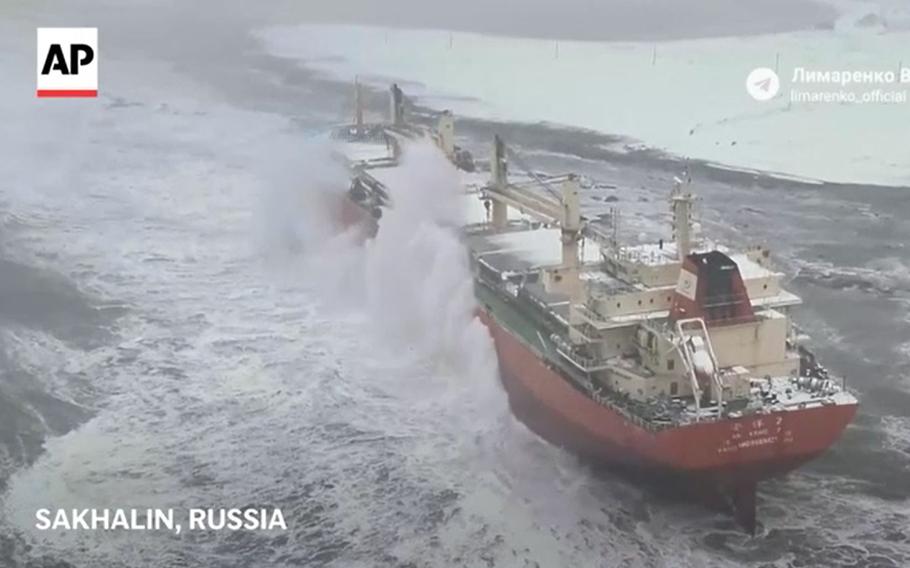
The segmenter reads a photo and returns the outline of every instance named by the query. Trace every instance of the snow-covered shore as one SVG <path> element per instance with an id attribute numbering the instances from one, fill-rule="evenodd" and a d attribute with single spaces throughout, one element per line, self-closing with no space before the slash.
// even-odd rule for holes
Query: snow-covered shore
<path id="1" fill-rule="evenodd" d="M 910 63 L 910 32 L 853 26 L 849 21 L 835 29 L 745 37 L 715 38 L 656 43 L 556 41 L 431 30 L 410 30 L 342 25 L 300 25 L 262 29 L 257 36 L 272 54 L 298 59 L 302 64 L 348 81 L 358 74 L 361 80 L 385 88 L 390 80 L 404 81 L 408 93 L 422 103 L 473 117 L 528 122 L 547 122 L 620 135 L 649 148 L 737 168 L 758 170 L 826 181 L 910 187 L 910 155 L 906 151 L 906 125 L 910 123 L 910 102 L 833 103 L 791 101 L 791 93 L 849 91 L 861 100 L 866 92 L 910 92 L 910 83 L 883 85 L 790 84 L 796 69 L 827 71 L 896 71 Z M 782 85 L 777 99 L 763 103 L 753 100 L 745 90 L 746 75 L 756 67 L 778 68 Z"/>

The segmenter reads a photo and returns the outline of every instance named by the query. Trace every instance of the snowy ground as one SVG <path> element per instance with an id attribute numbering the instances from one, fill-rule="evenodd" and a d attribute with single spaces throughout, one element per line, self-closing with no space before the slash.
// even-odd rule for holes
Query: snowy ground
<path id="1" fill-rule="evenodd" d="M 259 35 L 268 50 L 347 81 L 357 76 L 384 89 L 392 79 L 406 83 L 406 92 L 431 108 L 449 108 L 465 116 L 533 123 L 546 122 L 624 136 L 637 143 L 681 156 L 716 162 L 730 167 L 773 172 L 818 180 L 885 185 L 910 185 L 910 155 L 906 150 L 906 126 L 910 120 L 910 102 L 857 104 L 790 102 L 790 89 L 831 92 L 842 90 L 839 85 L 790 85 L 794 69 L 896 71 L 902 63 L 910 66 L 910 30 L 884 33 L 880 25 L 860 29 L 848 18 L 835 30 L 655 43 L 553 41 L 426 30 L 418 31 L 349 26 L 306 25 L 264 29 Z M 745 90 L 746 75 L 755 67 L 778 67 L 783 86 L 777 98 L 764 104 L 753 100 Z M 857 94 L 876 89 L 910 93 L 910 82 L 899 85 L 870 85 L 846 89 Z"/>

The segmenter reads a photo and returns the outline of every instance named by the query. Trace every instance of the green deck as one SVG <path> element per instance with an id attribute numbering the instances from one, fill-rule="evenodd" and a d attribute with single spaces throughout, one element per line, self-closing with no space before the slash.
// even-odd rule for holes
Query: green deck
<path id="1" fill-rule="evenodd" d="M 573 366 L 558 353 L 556 346 L 550 338 L 551 333 L 565 334 L 565 328 L 554 321 L 538 307 L 528 301 L 517 298 L 480 278 L 475 278 L 475 296 L 478 302 L 497 323 L 515 337 L 540 359 L 567 381 L 573 387 L 588 398 L 595 399 L 591 396 L 592 380 L 585 373 Z M 604 385 L 596 383 L 600 388 L 597 402 L 624 416 L 628 421 L 648 431 L 655 432 L 672 426 L 662 421 L 653 421 L 649 419 L 646 408 L 641 408 L 633 402 L 613 392 Z"/>

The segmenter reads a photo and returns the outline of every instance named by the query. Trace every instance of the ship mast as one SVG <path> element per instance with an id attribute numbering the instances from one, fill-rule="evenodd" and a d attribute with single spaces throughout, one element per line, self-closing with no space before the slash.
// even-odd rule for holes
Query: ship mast
<path id="1" fill-rule="evenodd" d="M 580 243 L 582 239 L 583 221 L 580 208 L 578 176 L 571 174 L 560 178 L 561 184 L 558 189 L 552 186 L 553 179 L 543 179 L 530 168 L 513 152 L 509 152 L 499 136 L 495 136 L 490 165 L 491 179 L 484 192 L 487 199 L 491 200 L 492 214 L 491 224 L 494 231 L 505 230 L 508 222 L 508 208 L 512 207 L 544 223 L 558 225 L 560 229 L 561 252 L 560 265 L 547 268 L 544 276 L 548 288 L 559 291 L 569 297 L 569 322 L 571 328 L 581 323 L 574 307 L 584 303 L 586 292 L 580 277 L 582 262 L 580 255 Z M 545 195 L 526 186 L 509 183 L 507 152 L 510 158 L 531 178 L 532 182 L 544 190 Z M 580 334 L 572 332 L 569 337 L 574 341 L 582 342 Z"/>
<path id="2" fill-rule="evenodd" d="M 364 115 L 361 84 L 359 83 L 359 79 L 355 77 L 355 102 L 354 100 L 355 108 L 355 125 L 358 131 L 361 131 L 364 125 Z"/>
<path id="3" fill-rule="evenodd" d="M 582 225 L 581 218 L 579 196 L 579 185 L 577 177 L 570 173 L 566 180 L 561 185 L 561 196 L 562 214 L 559 220 L 561 232 L 562 253 L 561 257 L 563 268 L 571 284 L 570 295 L 576 301 L 580 285 L 579 271 L 580 267 L 579 246 Z"/>
<path id="4" fill-rule="evenodd" d="M 685 182 L 674 176 L 674 186 L 670 196 L 670 201 L 672 213 L 672 221 L 673 237 L 676 243 L 678 257 L 681 262 L 691 252 L 692 244 L 692 211 L 695 198 L 692 193 L 683 189 L 683 185 L 688 186 L 691 180 L 687 177 Z"/>
<path id="5" fill-rule="evenodd" d="M 502 140 L 498 135 L 494 135 L 494 139 L 490 165 L 491 174 L 490 185 L 498 192 L 504 191 L 508 184 L 508 163 L 505 153 L 505 146 Z M 507 221 L 507 205 L 502 199 L 492 199 L 492 218 L 491 220 L 494 230 L 502 230 L 506 227 Z"/>
<path id="6" fill-rule="evenodd" d="M 405 123 L 404 94 L 397 84 L 393 84 L 390 90 L 390 121 L 393 126 L 401 126 Z"/>
<path id="7" fill-rule="evenodd" d="M 436 134 L 439 146 L 449 160 L 453 160 L 455 156 L 455 145 L 454 118 L 450 110 L 445 110 L 441 115 L 438 122 Z"/>

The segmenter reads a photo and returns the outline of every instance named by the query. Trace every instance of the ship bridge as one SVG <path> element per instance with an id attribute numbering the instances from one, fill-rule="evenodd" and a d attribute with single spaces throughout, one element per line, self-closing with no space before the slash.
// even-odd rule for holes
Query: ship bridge
<path id="1" fill-rule="evenodd" d="M 522 184 L 508 179 L 509 164 L 519 161 L 498 138 L 494 142 L 489 183 L 477 197 L 492 201 L 484 221 L 465 235 L 480 280 L 510 296 L 516 307 L 535 323 L 533 342 L 550 348 L 583 385 L 588 383 L 642 402 L 667 397 L 690 397 L 696 417 L 703 410 L 726 408 L 727 401 L 750 400 L 751 379 L 767 375 L 787 377 L 799 375 L 802 360 L 790 322 L 789 308 L 800 303 L 799 297 L 782 288 L 782 274 L 771 268 L 767 249 L 757 247 L 736 253 L 700 239 L 691 218 L 694 196 L 678 178 L 669 197 L 672 218 L 670 239 L 629 246 L 620 239 L 618 213 L 608 229 L 583 217 L 578 207 L 578 181 L 572 176 L 546 178 L 527 172 Z M 527 216 L 521 223 L 514 220 L 512 210 Z"/>

